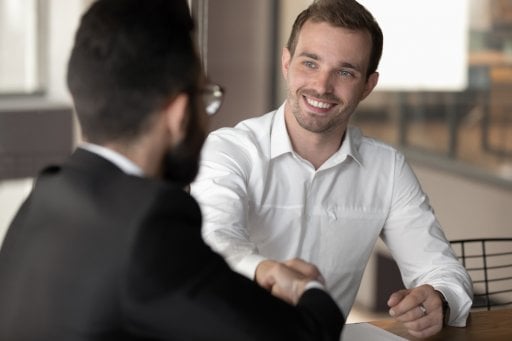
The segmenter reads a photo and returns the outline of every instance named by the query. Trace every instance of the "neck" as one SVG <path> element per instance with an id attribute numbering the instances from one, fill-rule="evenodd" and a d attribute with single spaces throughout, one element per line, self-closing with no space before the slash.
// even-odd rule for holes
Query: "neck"
<path id="1" fill-rule="evenodd" d="M 335 153 L 339 150 L 344 138 L 347 124 L 336 128 L 329 132 L 316 133 L 306 130 L 300 126 L 291 112 L 288 114 L 285 113 L 285 120 L 288 132 L 294 151 L 304 159 L 308 161 L 317 169 Z"/>
<path id="2" fill-rule="evenodd" d="M 103 147 L 108 148 L 122 155 L 137 165 L 147 177 L 156 177 L 158 174 L 158 167 L 155 166 L 159 163 L 156 160 L 156 155 L 148 150 L 137 144 L 127 144 L 115 142 L 110 142 L 102 145 Z"/>
<path id="3" fill-rule="evenodd" d="M 163 156 L 165 155 L 166 149 L 166 144 L 165 135 L 154 133 L 152 134 L 144 134 L 133 140 L 128 141 L 124 140 L 115 140 L 103 144 L 104 147 L 111 149 L 124 156 L 136 164 L 143 172 L 145 176 L 154 178 L 161 177 Z"/>

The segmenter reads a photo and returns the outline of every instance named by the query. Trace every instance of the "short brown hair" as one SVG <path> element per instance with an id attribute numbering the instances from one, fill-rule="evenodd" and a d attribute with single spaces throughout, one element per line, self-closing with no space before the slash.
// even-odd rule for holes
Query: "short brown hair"
<path id="1" fill-rule="evenodd" d="M 305 23 L 309 20 L 313 22 L 325 22 L 337 27 L 341 27 L 356 30 L 366 30 L 370 33 L 372 41 L 372 45 L 368 68 L 366 76 L 368 77 L 376 71 L 382 54 L 383 44 L 383 34 L 378 24 L 371 13 L 364 7 L 355 0 L 315 0 L 310 6 L 299 14 L 294 23 L 286 46 L 293 57 L 297 44 L 299 33 Z"/>

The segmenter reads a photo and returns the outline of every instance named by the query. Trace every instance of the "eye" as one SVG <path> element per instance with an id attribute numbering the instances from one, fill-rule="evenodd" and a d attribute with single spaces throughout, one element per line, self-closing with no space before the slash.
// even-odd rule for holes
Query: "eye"
<path id="1" fill-rule="evenodd" d="M 338 73 L 339 76 L 343 78 L 353 78 L 354 76 L 355 75 L 351 72 L 346 70 L 339 70 Z"/>
<path id="2" fill-rule="evenodd" d="M 305 66 L 308 68 L 312 69 L 316 69 L 317 67 L 315 63 L 311 61 L 304 61 L 303 64 Z"/>

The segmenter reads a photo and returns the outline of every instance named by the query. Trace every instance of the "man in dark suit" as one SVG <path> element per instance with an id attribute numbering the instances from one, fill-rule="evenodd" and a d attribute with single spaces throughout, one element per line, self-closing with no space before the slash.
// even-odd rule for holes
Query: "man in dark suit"
<path id="1" fill-rule="evenodd" d="M 204 244 L 201 238 L 201 213 L 195 200 L 183 188 L 196 176 L 200 151 L 205 135 L 206 112 L 203 105 L 219 103 L 221 89 L 206 86 L 192 38 L 193 23 L 185 0 L 98 0 L 82 18 L 68 66 L 68 85 L 73 98 L 85 141 L 63 165 L 46 168 L 36 180 L 33 190 L 18 212 L 9 229 L 0 252 L 0 340 L 112 340 L 145 339 L 192 340 L 338 340 L 345 318 L 317 279 L 320 275 L 315 267 L 298 259 L 276 266 L 266 277 L 257 279 L 257 284 L 231 271 L 223 259 Z"/>

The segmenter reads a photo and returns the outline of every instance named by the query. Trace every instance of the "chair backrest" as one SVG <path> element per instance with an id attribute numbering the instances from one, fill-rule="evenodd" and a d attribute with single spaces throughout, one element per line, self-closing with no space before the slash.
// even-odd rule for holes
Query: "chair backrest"
<path id="1" fill-rule="evenodd" d="M 453 249 L 461 262 L 466 269 L 473 280 L 474 298 L 472 309 L 474 310 L 495 309 L 499 307 L 508 307 L 512 306 L 512 238 L 486 238 L 482 239 L 470 239 L 454 240 L 450 241 Z"/>

